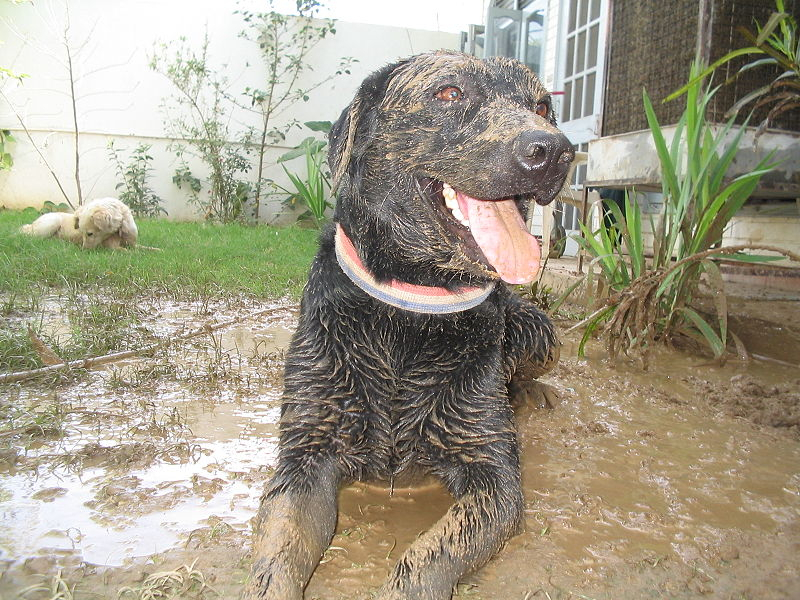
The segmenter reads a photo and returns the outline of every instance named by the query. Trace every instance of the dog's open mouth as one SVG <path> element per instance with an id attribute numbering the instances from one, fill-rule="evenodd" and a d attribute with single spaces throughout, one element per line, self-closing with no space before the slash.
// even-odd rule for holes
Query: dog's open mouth
<path id="1" fill-rule="evenodd" d="M 450 230 L 462 238 L 467 248 L 479 249 L 485 260 L 498 274 L 502 280 L 514 284 L 522 284 L 531 282 L 539 272 L 541 258 L 539 243 L 529 232 L 521 214 L 515 197 L 486 200 L 474 198 L 445 183 L 431 180 L 425 187 L 439 205 Z"/>

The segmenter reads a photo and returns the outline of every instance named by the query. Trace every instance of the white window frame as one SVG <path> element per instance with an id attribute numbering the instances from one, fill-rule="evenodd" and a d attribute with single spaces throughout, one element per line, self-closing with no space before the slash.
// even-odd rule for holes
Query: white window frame
<path id="1" fill-rule="evenodd" d="M 600 0 L 600 9 L 598 18 L 589 22 L 585 27 L 587 33 L 592 24 L 598 23 L 598 39 L 597 62 L 593 69 L 595 73 L 595 86 L 593 102 L 594 109 L 591 115 L 566 121 L 560 120 L 559 126 L 573 144 L 585 143 L 600 136 L 600 117 L 602 109 L 604 86 L 609 0 Z M 565 91 L 567 47 L 569 21 L 571 0 L 562 0 L 559 16 L 559 41 L 557 53 L 557 63 L 556 90 Z M 563 106 L 564 96 L 560 96 L 559 111 L 559 117 L 564 114 Z M 591 0 L 579 0 L 579 2 L 591 2 Z M 585 70 L 581 74 L 589 72 Z"/>

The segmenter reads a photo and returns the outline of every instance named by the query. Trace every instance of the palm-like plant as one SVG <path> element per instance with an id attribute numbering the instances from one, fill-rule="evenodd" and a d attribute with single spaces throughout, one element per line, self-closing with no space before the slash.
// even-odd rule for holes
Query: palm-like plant
<path id="1" fill-rule="evenodd" d="M 586 327 L 579 353 L 592 333 L 602 328 L 606 336 L 609 354 L 612 358 L 622 351 L 638 350 L 645 362 L 652 340 L 669 341 L 682 335 L 705 343 L 717 358 L 722 358 L 731 337 L 741 346 L 727 328 L 727 308 L 719 267 L 710 257 L 725 254 L 727 259 L 752 262 L 779 259 L 775 256 L 742 254 L 747 247 L 775 251 L 795 259 L 799 258 L 780 249 L 763 246 L 719 247 L 724 229 L 754 191 L 761 177 L 773 167 L 768 156 L 751 171 L 732 178 L 727 176 L 745 131 L 745 127 L 735 127 L 732 116 L 725 125 L 712 124 L 706 120 L 707 109 L 717 89 L 705 85 L 701 67 L 693 64 L 687 89 L 686 108 L 668 144 L 645 90 L 643 97 L 645 111 L 661 167 L 664 210 L 657 222 L 650 221 L 653 237 L 652 258 L 646 257 L 640 208 L 627 197 L 624 212 L 614 203 L 607 203 L 615 222 L 609 225 L 603 219 L 598 229 L 582 226 L 582 236 L 576 240 L 599 267 L 600 278 L 609 293 L 608 298 L 592 315 L 577 325 Z M 716 316 L 705 317 L 691 306 L 703 273 L 714 289 Z"/>
<path id="2" fill-rule="evenodd" d="M 325 212 L 333 206 L 329 200 L 331 187 L 329 178 L 326 172 L 327 168 L 326 159 L 327 154 L 326 149 L 327 142 L 312 137 L 305 138 L 297 147 L 278 158 L 278 162 L 283 163 L 301 156 L 305 156 L 306 170 L 306 175 L 305 179 L 281 165 L 295 189 L 291 191 L 276 184 L 274 185 L 289 195 L 285 202 L 291 206 L 298 204 L 305 205 L 307 210 L 299 218 L 312 216 L 319 227 L 325 219 Z M 330 130 L 331 123 L 327 121 L 312 121 L 304 124 L 311 130 L 326 133 Z"/>

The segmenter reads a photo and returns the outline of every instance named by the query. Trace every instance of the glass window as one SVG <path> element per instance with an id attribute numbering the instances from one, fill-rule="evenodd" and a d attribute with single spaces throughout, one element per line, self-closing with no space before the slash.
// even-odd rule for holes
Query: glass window
<path id="1" fill-rule="evenodd" d="M 591 0 L 591 8 L 590 19 L 593 20 L 599 19 L 600 15 L 601 4 L 601 0 Z"/>
<path id="2" fill-rule="evenodd" d="M 574 36 L 567 39 L 566 60 L 566 65 L 569 72 L 574 72 L 575 37 Z"/>
<path id="3" fill-rule="evenodd" d="M 570 24 L 570 29 L 573 30 L 577 29 L 578 25 L 577 20 L 578 9 L 577 5 L 579 0 L 571 0 L 570 9 L 570 17 L 571 15 Z"/>
<path id="4" fill-rule="evenodd" d="M 597 72 L 600 55 L 600 19 L 602 0 L 570 0 L 567 18 L 566 45 L 564 57 L 564 71 L 563 88 L 565 93 L 561 116 L 562 123 L 590 116 L 599 113 L 599 107 L 595 106 L 598 84 Z"/>
<path id="5" fill-rule="evenodd" d="M 544 42 L 544 30 L 541 24 L 532 19 L 527 22 L 528 27 L 526 51 L 524 62 L 536 73 L 541 73 L 542 69 L 542 62 Z"/>
<path id="6" fill-rule="evenodd" d="M 496 6 L 490 6 L 487 13 L 486 42 L 486 56 L 505 56 L 518 59 L 526 64 L 536 73 L 541 73 L 543 59 L 545 52 L 545 16 L 548 0 L 535 0 L 527 3 L 524 10 L 513 10 Z"/>
<path id="7" fill-rule="evenodd" d="M 577 44 L 575 68 L 576 73 L 584 71 L 585 67 L 586 41 L 586 31 L 581 31 L 577 37 Z"/>
<path id="8" fill-rule="evenodd" d="M 594 112 L 595 81 L 596 76 L 596 72 L 591 72 L 585 77 L 584 96 L 583 109 L 582 116 L 591 116 Z"/>
<path id="9" fill-rule="evenodd" d="M 572 111 L 571 111 L 573 118 L 580 118 L 582 115 L 583 93 L 583 87 L 584 79 L 580 77 L 574 81 L 574 91 L 573 96 Z"/>
<path id="10" fill-rule="evenodd" d="M 586 65 L 587 70 L 597 66 L 598 44 L 599 24 L 595 24 L 589 29 L 588 48 L 588 55 Z"/>
<path id="11" fill-rule="evenodd" d="M 507 16 L 499 16 L 492 19 L 490 26 L 493 34 L 492 38 L 492 46 L 489 50 L 491 56 L 506 56 L 515 57 L 517 54 L 517 50 L 519 42 L 519 21 Z"/>
<path id="12" fill-rule="evenodd" d="M 585 26 L 588 21 L 588 8 L 589 0 L 579 0 L 580 13 L 579 14 L 578 26 Z"/>

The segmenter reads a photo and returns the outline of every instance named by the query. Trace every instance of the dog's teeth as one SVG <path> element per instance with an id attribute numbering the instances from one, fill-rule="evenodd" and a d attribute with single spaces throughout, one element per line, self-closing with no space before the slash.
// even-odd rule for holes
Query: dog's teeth
<path id="1" fill-rule="evenodd" d="M 442 194 L 445 200 L 446 205 L 452 209 L 455 204 L 457 207 L 457 195 L 455 190 L 451 186 L 444 182 L 443 185 Z"/>
<path id="2" fill-rule="evenodd" d="M 454 218 L 464 227 L 469 228 L 469 222 L 462 212 L 457 199 L 457 192 L 447 183 L 443 182 L 442 193 L 446 207 L 450 210 Z"/>

